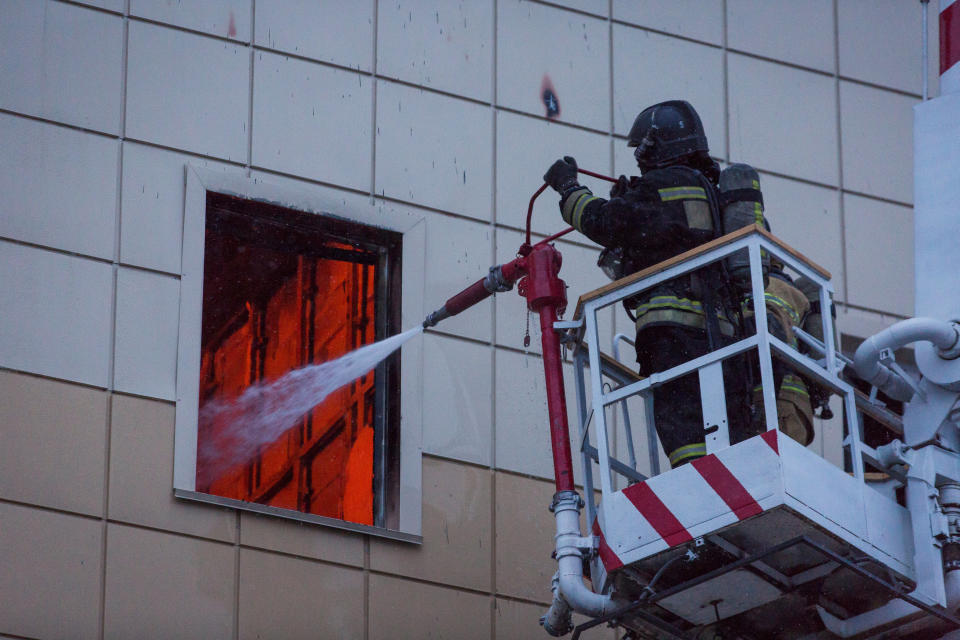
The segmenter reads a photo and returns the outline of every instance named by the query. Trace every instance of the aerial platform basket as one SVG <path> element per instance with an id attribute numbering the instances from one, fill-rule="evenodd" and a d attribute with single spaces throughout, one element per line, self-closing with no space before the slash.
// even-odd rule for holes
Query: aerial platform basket
<path id="1" fill-rule="evenodd" d="M 798 630 L 815 635 L 823 630 L 817 609 L 844 620 L 896 598 L 912 602 L 908 594 L 916 584 L 911 516 L 892 493 L 865 482 L 865 463 L 878 468 L 876 451 L 863 443 L 856 391 L 839 374 L 844 365 L 833 341 L 831 275 L 760 227 L 745 228 L 585 295 L 580 300 L 573 320 L 554 325 L 567 330 L 567 342 L 573 346 L 585 499 L 596 551 L 591 560 L 591 579 L 595 592 L 613 593 L 637 603 L 615 623 L 683 637 L 683 630 L 731 622 L 748 637 L 796 637 Z M 596 312 L 658 285 L 739 253 L 749 254 L 756 334 L 648 378 L 641 378 L 600 347 Z M 748 352 L 758 362 L 764 397 L 765 424 L 778 425 L 773 372 L 774 358 L 842 398 L 848 473 L 775 429 L 730 446 L 721 362 Z M 707 456 L 661 474 L 651 408 L 654 387 L 691 373 L 699 376 Z M 819 286 L 823 341 L 798 332 L 810 347 L 804 355 L 766 330 L 762 263 L 767 253 L 776 257 L 793 273 L 807 277 Z M 644 398 L 648 464 L 644 474 L 638 468 L 630 419 L 624 403 L 633 396 Z M 614 415 L 621 404 L 629 459 L 617 458 L 610 449 Z M 920 602 L 915 605 L 940 618 L 941 613 Z M 601 491 L 599 504 L 594 501 L 594 489 Z"/>
<path id="2" fill-rule="evenodd" d="M 797 606 L 797 591 L 810 583 L 825 595 L 819 602 L 845 618 L 894 595 L 890 588 L 906 593 L 913 587 L 912 548 L 908 510 L 775 430 L 764 434 L 605 496 L 593 532 L 599 539 L 599 552 L 591 572 L 595 585 L 617 582 L 620 590 L 630 591 L 629 581 L 645 585 L 670 559 L 692 553 L 705 557 L 687 563 L 680 576 L 671 575 L 669 566 L 660 577 L 656 596 L 650 601 L 691 625 L 706 625 L 760 608 L 753 626 L 761 627 L 772 619 L 781 624 Z M 699 562 L 700 569 L 689 569 Z"/>

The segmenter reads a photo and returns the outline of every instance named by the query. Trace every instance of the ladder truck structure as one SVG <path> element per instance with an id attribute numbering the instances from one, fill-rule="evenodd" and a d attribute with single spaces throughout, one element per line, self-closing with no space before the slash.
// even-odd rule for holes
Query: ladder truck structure
<path id="1" fill-rule="evenodd" d="M 558 277 L 563 258 L 551 242 L 571 229 L 531 245 L 530 219 L 537 190 L 528 207 L 526 240 L 513 261 L 498 266 L 426 318 L 429 327 L 516 283 L 530 310 L 539 314 L 556 490 L 550 509 L 556 518 L 553 602 L 540 621 L 547 632 L 558 637 L 607 623 L 627 630 L 625 638 L 771 639 L 870 638 L 960 638 L 960 194 L 960 0 L 941 0 L 941 96 L 914 107 L 916 317 L 898 322 L 864 341 L 850 360 L 839 352 L 833 325 L 831 274 L 759 226 L 747 227 L 581 296 L 570 320 L 560 321 L 567 303 L 565 283 Z M 715 351 L 644 379 L 619 361 L 616 337 L 609 354 L 599 340 L 597 313 L 660 284 L 745 252 L 749 257 L 755 332 Z M 774 382 L 774 360 L 830 392 L 843 406 L 842 468 L 779 432 Z M 653 388 L 692 373 L 698 375 L 707 455 L 677 468 L 661 471 L 652 408 Z M 763 267 L 768 254 L 817 285 L 821 311 L 821 339 L 794 327 L 805 348 L 803 353 L 767 331 Z M 746 356 L 758 363 L 766 433 L 731 444 L 726 412 L 722 361 Z M 582 475 L 575 483 L 562 369 L 564 347 L 572 355 L 576 394 L 575 423 Z M 863 441 L 863 416 L 879 421 L 894 437 L 876 448 Z M 913 344 L 917 371 L 909 371 L 896 362 L 895 351 Z M 876 391 L 903 403 L 902 417 L 878 405 Z M 638 471 L 637 448 L 648 451 L 650 476 Z M 855 377 L 873 386 L 869 396 L 854 388 Z M 591 619 L 574 629 L 572 612 Z M 627 408 L 644 407 L 641 416 Z"/>

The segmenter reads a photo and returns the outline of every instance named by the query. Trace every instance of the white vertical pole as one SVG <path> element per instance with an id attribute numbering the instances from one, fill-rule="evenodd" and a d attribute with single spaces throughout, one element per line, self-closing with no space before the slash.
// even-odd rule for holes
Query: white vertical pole
<path id="1" fill-rule="evenodd" d="M 643 398 L 645 413 L 645 422 L 650 470 L 649 476 L 652 477 L 660 474 L 659 438 L 655 429 L 654 400 L 652 389 L 643 394 Z"/>
<path id="2" fill-rule="evenodd" d="M 698 371 L 700 388 L 701 404 L 704 429 L 711 429 L 710 433 L 705 434 L 706 453 L 712 454 L 730 445 L 723 376 L 722 361 L 702 367 Z"/>
<path id="3" fill-rule="evenodd" d="M 915 315 L 943 319 L 960 318 L 960 296 L 955 294 L 960 288 L 960 254 L 957 250 L 956 238 L 960 237 L 960 124 L 960 0 L 940 0 L 940 96 L 914 106 L 914 193 Z"/>
<path id="4" fill-rule="evenodd" d="M 928 81 L 929 71 L 928 48 L 928 10 L 929 0 L 920 0 L 922 7 L 922 47 L 921 56 L 922 78 L 922 100 L 927 101 L 929 92 Z"/>
<path id="5" fill-rule="evenodd" d="M 592 404 L 597 441 L 597 445 L 600 470 L 600 482 L 603 498 L 600 507 L 603 511 L 608 502 L 605 498 L 612 493 L 609 453 L 607 434 L 606 413 L 603 401 L 603 384 L 601 372 L 599 337 L 596 317 L 597 309 L 589 304 L 584 309 L 584 314 L 586 321 L 586 338 L 589 342 Z"/>
<path id="6" fill-rule="evenodd" d="M 761 251 L 758 233 L 749 237 L 749 249 L 751 280 L 755 323 L 758 342 L 758 350 L 764 406 L 766 430 L 778 429 L 778 419 L 776 407 L 776 395 L 769 338 L 767 327 L 767 315 L 765 303 L 765 291 L 763 279 Z"/>
<path id="7" fill-rule="evenodd" d="M 579 430 L 581 446 L 580 453 L 582 464 L 584 489 L 587 512 L 587 524 L 589 528 L 596 516 L 596 511 L 594 499 L 594 489 L 592 473 L 592 459 L 587 452 L 584 445 L 589 445 L 589 436 L 585 433 L 588 428 L 589 413 L 587 407 L 584 373 L 583 369 L 586 364 L 586 358 L 582 350 L 575 354 L 574 373 L 577 401 Z"/>

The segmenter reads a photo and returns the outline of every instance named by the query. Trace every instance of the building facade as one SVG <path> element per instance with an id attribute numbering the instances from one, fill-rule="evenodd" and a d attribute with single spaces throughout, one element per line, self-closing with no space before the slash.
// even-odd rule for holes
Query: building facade
<path id="1" fill-rule="evenodd" d="M 724 163 L 747 162 L 758 168 L 772 232 L 833 273 L 842 342 L 846 347 L 913 312 L 912 107 L 921 100 L 921 8 L 914 0 L 482 0 L 477 2 L 224 0 L 4 0 L 0 10 L 0 402 L 0 635 L 16 638 L 530 638 L 543 633 L 537 622 L 550 599 L 553 485 L 539 340 L 524 348 L 527 312 L 516 292 L 501 294 L 407 343 L 400 372 L 403 457 L 399 479 L 400 525 L 350 529 L 174 497 L 175 447 L 184 371 L 184 322 L 189 241 L 203 236 L 186 225 L 191 174 L 232 186 L 232 194 L 280 193 L 286 207 L 379 225 L 380 220 L 405 220 L 401 329 L 408 329 L 494 264 L 510 260 L 521 243 L 527 202 L 555 158 L 572 154 L 583 168 L 610 175 L 635 172 L 625 136 L 639 109 L 665 99 L 686 98 L 701 112 L 713 156 Z M 595 265 L 598 249 L 580 236 L 559 240 L 570 300 L 607 282 Z M 546 193 L 534 208 L 534 231 L 542 237 L 563 228 L 552 193 Z M 819 421 L 813 449 L 841 465 L 838 425 Z M 633 331 L 625 314 L 607 310 L 604 339 Z M 346 518 L 334 498 L 324 517 Z M 598 627 L 586 637 L 615 638 L 615 631 Z M 372 406 L 358 387 L 352 406 Z M 929 48 L 937 52 L 934 10 Z"/>

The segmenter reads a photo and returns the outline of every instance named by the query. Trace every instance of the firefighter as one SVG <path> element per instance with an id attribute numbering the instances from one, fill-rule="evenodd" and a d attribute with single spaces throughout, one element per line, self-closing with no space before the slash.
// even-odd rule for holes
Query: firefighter
<path id="1" fill-rule="evenodd" d="M 709 157 L 707 140 L 698 114 L 687 101 L 673 100 L 651 106 L 639 113 L 627 137 L 641 172 L 641 177 L 621 177 L 611 190 L 609 199 L 599 198 L 577 182 L 577 163 L 569 155 L 553 163 L 543 179 L 559 193 L 562 219 L 604 248 L 599 264 L 610 277 L 619 278 L 681 254 L 721 235 L 720 209 L 717 194 L 718 164 Z M 711 266 L 656 287 L 624 302 L 636 323 L 636 352 L 640 374 L 646 376 L 674 367 L 734 341 L 737 333 L 737 300 L 719 266 Z M 707 454 L 697 374 L 693 373 L 654 388 L 654 416 L 657 433 L 673 468 Z M 749 428 L 749 388 L 742 358 L 733 358 L 723 363 L 731 443 L 745 437 Z"/>
<path id="2" fill-rule="evenodd" d="M 768 283 L 765 292 L 768 332 L 796 349 L 800 348 L 793 326 L 800 326 L 810 310 L 810 303 L 803 291 L 796 287 L 792 279 L 783 270 L 783 264 L 771 257 Z M 808 445 L 814 440 L 813 411 L 810 392 L 805 379 L 778 360 L 774 360 L 773 367 L 779 430 L 801 444 Z M 765 430 L 762 386 L 754 386 L 753 401 L 753 430 L 758 433 Z M 749 318 L 752 314 L 752 301 L 748 296 L 744 303 L 744 316 Z M 759 382 L 759 374 L 754 378 Z"/>
<path id="3" fill-rule="evenodd" d="M 763 251 L 761 256 L 769 332 L 796 349 L 800 346 L 792 328 L 801 325 L 811 308 L 808 296 L 783 270 L 783 264 Z M 722 171 L 719 180 L 719 190 L 724 230 L 728 233 L 743 226 L 759 225 L 770 231 L 770 226 L 764 214 L 765 209 L 757 171 L 747 164 L 732 164 Z M 774 360 L 773 367 L 779 430 L 805 446 L 813 440 L 811 392 L 806 381 L 778 360 Z M 733 255 L 726 262 L 733 284 L 744 301 L 742 314 L 752 326 L 752 310 L 749 260 L 745 249 Z M 762 389 L 759 383 L 759 361 L 756 356 L 750 356 L 754 383 L 752 410 L 752 432 L 759 433 L 766 430 Z"/>

